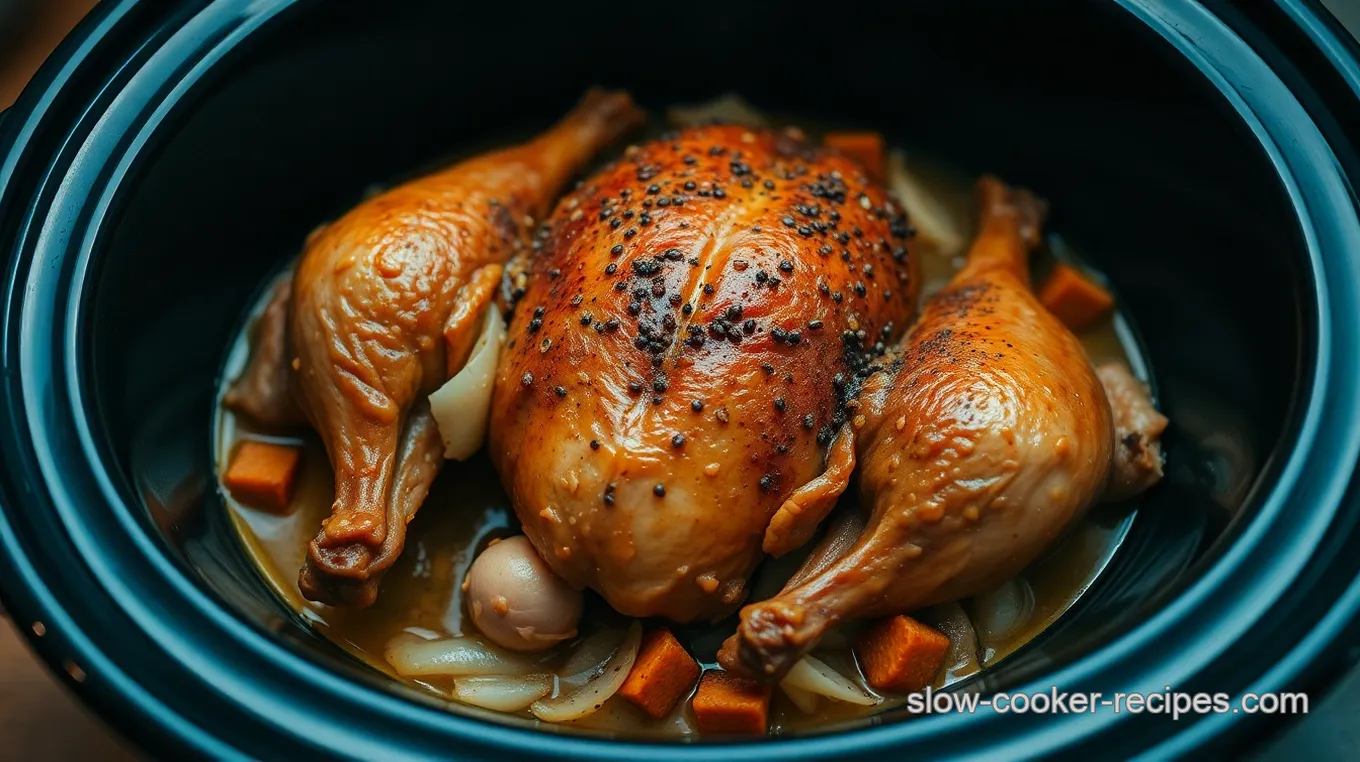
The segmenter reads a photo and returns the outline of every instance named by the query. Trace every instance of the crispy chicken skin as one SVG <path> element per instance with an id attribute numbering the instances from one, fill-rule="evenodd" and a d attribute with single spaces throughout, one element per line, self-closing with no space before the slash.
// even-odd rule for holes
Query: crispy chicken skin
<path id="1" fill-rule="evenodd" d="M 490 452 L 529 539 L 555 570 L 575 586 L 595 588 L 617 610 L 629 616 L 663 616 L 680 622 L 719 618 L 743 601 L 748 576 L 765 552 L 782 554 L 806 541 L 847 484 L 854 462 L 853 440 L 843 423 L 842 392 L 868 363 L 876 342 L 893 339 L 910 318 L 917 292 L 905 215 L 856 163 L 809 146 L 795 134 L 715 125 L 693 129 L 632 149 L 561 202 L 528 265 L 527 291 L 515 309 L 493 396 Z"/>
<path id="2" fill-rule="evenodd" d="M 1150 486 L 1160 477 L 1161 456 L 1156 440 L 1166 422 L 1151 406 L 1145 390 L 1125 370 L 1107 369 L 1103 375 L 1117 385 L 1109 397 L 1077 338 L 1037 302 L 1030 289 L 1026 255 L 1038 244 L 1043 205 L 1024 191 L 1011 191 L 993 177 L 979 182 L 981 228 L 963 269 L 925 309 L 886 368 L 866 381 L 860 397 L 865 424 L 857 433 L 861 494 L 871 514 L 865 531 L 839 560 L 794 583 L 773 598 L 744 608 L 737 636 L 726 645 L 720 657 L 726 667 L 777 680 L 837 621 L 890 615 L 982 592 L 1017 574 L 1046 548 L 1112 484 L 1119 498 Z M 1123 427 L 1132 446 L 1116 442 L 1116 422 Z"/>
<path id="3" fill-rule="evenodd" d="M 299 584 L 307 598 L 335 605 L 366 606 L 375 599 L 380 577 L 402 550 L 406 523 L 414 516 L 442 462 L 442 445 L 424 398 L 461 368 L 474 341 L 483 309 L 493 301 L 505 260 L 528 245 L 535 221 L 545 217 L 564 185 L 603 149 L 644 120 L 626 94 L 595 91 L 552 129 L 523 145 L 475 157 L 436 173 L 401 185 L 365 201 L 309 237 L 289 289 L 280 287 L 262 322 L 257 354 L 226 400 L 245 413 L 276 421 L 288 417 L 279 389 L 284 386 L 321 437 L 336 474 L 333 511 L 310 546 Z M 279 304 L 287 299 L 287 321 L 279 320 Z M 286 323 L 286 336 L 278 337 L 278 323 Z"/>

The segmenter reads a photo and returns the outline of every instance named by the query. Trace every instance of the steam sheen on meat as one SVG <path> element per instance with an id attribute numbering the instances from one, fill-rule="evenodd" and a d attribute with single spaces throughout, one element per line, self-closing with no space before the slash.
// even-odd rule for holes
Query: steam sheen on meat
<path id="1" fill-rule="evenodd" d="M 1098 498 L 1123 499 L 1155 483 L 1162 473 L 1158 437 L 1167 421 L 1153 408 L 1146 392 L 1121 366 L 1110 366 L 1097 375 L 1077 338 L 1039 303 L 1030 290 L 1027 256 L 1038 244 L 1044 206 L 1025 191 L 1012 191 L 992 177 L 979 182 L 980 230 L 962 270 L 927 306 L 883 371 L 870 376 L 862 391 L 863 427 L 857 432 L 861 495 L 872 515 L 859 539 L 837 561 L 793 582 L 776 597 L 744 608 L 738 634 L 719 655 L 724 665 L 776 681 L 834 625 L 846 619 L 889 616 L 987 591 L 1023 570 Z"/>
<path id="2" fill-rule="evenodd" d="M 604 148 L 643 119 L 626 94 L 595 91 L 554 127 L 524 145 L 481 155 L 371 197 L 310 236 L 291 282 L 280 282 L 262 320 L 252 361 L 225 402 L 266 424 L 283 425 L 302 414 L 321 436 L 335 473 L 335 503 L 310 547 L 299 585 L 306 597 L 329 604 L 366 606 L 376 598 L 380 577 L 403 549 L 406 523 L 415 515 L 443 461 L 441 441 L 425 397 L 463 366 L 500 280 L 505 259 L 527 246 L 535 221 L 545 216 L 564 185 Z"/>
<path id="3" fill-rule="evenodd" d="M 845 488 L 854 464 L 853 438 L 844 405 L 847 389 L 910 319 L 917 290 L 905 213 L 850 160 L 815 149 L 794 134 L 731 126 L 693 128 L 631 150 L 560 202 L 533 248 L 495 383 L 490 451 L 527 535 L 552 568 L 575 586 L 594 588 L 626 616 L 662 616 L 681 621 L 720 618 L 743 601 L 747 578 L 764 553 L 781 554 L 805 542 Z"/>

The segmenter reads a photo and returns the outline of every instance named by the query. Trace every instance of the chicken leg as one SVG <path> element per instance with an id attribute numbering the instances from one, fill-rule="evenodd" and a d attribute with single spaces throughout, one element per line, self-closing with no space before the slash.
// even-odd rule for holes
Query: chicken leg
<path id="1" fill-rule="evenodd" d="M 1079 341 L 1037 302 L 1029 289 L 1027 255 L 1038 243 L 1043 205 L 1024 191 L 1012 191 L 991 177 L 979 182 L 981 228 L 963 269 L 926 308 L 886 368 L 866 381 L 860 397 L 865 423 L 857 433 L 862 498 L 872 512 L 866 529 L 841 558 L 789 586 L 776 597 L 744 608 L 737 636 L 723 650 L 724 666 L 777 680 L 834 624 L 847 619 L 890 615 L 979 593 L 1018 573 L 1056 539 L 1115 479 L 1119 498 L 1143 489 L 1160 477 L 1161 456 L 1155 441 L 1166 421 L 1152 408 L 1145 391 L 1125 372 L 1109 371 L 1110 380 L 1120 384 L 1117 415 Z M 1116 421 L 1131 445 L 1117 448 Z"/>
<path id="2" fill-rule="evenodd" d="M 275 352 L 255 358 L 227 401 L 276 422 L 288 419 L 284 387 L 322 439 L 335 472 L 335 503 L 310 547 L 298 584 L 307 598 L 335 605 L 367 606 L 376 598 L 378 580 L 402 550 L 406 528 L 442 463 L 441 444 L 424 399 L 463 365 L 485 308 L 492 302 L 505 260 L 527 246 L 535 221 L 544 218 L 563 186 L 606 146 L 642 122 L 643 116 L 624 93 L 593 92 L 557 125 L 527 144 L 475 157 L 370 198 L 309 237 L 288 294 L 286 341 L 279 340 L 278 304 L 271 303 L 260 326 L 277 334 L 257 338 L 257 347 L 287 346 L 287 354 Z M 253 388 L 261 397 L 248 407 L 241 402 Z M 281 365 L 291 377 L 287 385 L 279 382 Z"/>

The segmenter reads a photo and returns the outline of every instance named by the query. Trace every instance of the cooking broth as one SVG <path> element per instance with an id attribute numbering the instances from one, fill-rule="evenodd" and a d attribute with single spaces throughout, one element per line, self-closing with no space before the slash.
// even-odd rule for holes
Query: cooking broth
<path id="1" fill-rule="evenodd" d="M 243 505 L 221 490 L 245 548 L 276 594 L 318 631 L 364 663 L 414 687 L 450 699 L 451 680 L 401 678 L 383 658 L 388 641 L 403 632 L 442 637 L 473 635 L 458 589 L 473 559 L 492 539 L 518 533 L 518 523 L 488 459 L 482 453 L 465 462 L 447 462 L 410 528 L 405 551 L 383 578 L 382 592 L 373 606 L 357 611 L 328 607 L 303 599 L 296 582 L 309 543 L 333 501 L 332 473 L 320 441 L 310 434 L 292 438 L 266 435 L 219 405 L 215 451 L 220 474 L 238 442 L 251 438 L 300 446 L 303 453 L 290 514 L 281 517 Z M 1097 506 L 1073 527 L 1068 536 L 988 602 L 966 601 L 963 608 L 979 626 L 978 658 L 952 665 L 937 678 L 936 687 L 956 683 L 1000 661 L 1033 639 L 1071 607 L 1108 564 L 1133 520 L 1128 507 Z M 682 736 L 693 732 L 689 702 L 681 701 L 670 717 L 655 721 L 617 696 L 592 715 L 567 725 L 627 736 Z M 971 179 L 942 163 L 923 160 L 913 153 L 909 169 L 926 190 L 942 203 L 970 239 L 975 216 Z M 1093 362 L 1124 361 L 1145 381 L 1148 371 L 1124 316 L 1116 311 L 1079 335 Z M 891 697 L 873 708 L 821 700 L 818 713 L 804 714 L 775 689 L 770 712 L 770 733 L 803 730 L 880 711 L 902 701 Z M 922 268 L 924 298 L 938 291 L 962 263 L 962 252 L 925 244 L 916 247 Z M 718 644 L 736 628 L 733 619 L 719 625 L 677 627 L 676 634 L 698 660 L 711 667 Z M 816 656 L 847 675 L 859 675 L 846 631 L 826 637 Z M 780 585 L 799 560 L 785 558 L 757 570 L 751 589 Z M 222 385 L 237 377 L 248 356 L 248 330 L 241 331 L 230 351 Z M 1076 258 L 1060 240 L 1054 237 L 1033 264 L 1037 281 L 1055 259 Z M 619 619 L 600 599 L 589 596 L 581 631 L 588 635 L 594 622 Z M 927 622 L 941 613 L 930 610 L 921 615 Z"/>

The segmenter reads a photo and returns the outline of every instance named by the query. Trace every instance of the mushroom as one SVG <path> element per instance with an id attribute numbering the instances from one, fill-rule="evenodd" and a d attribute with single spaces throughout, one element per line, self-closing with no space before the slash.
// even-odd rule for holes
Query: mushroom
<path id="1" fill-rule="evenodd" d="M 464 586 L 473 623 L 484 636 L 502 647 L 521 652 L 541 651 L 575 636 L 583 607 L 583 596 L 550 569 L 523 535 L 492 543 L 479 555 L 470 568 Z"/>

